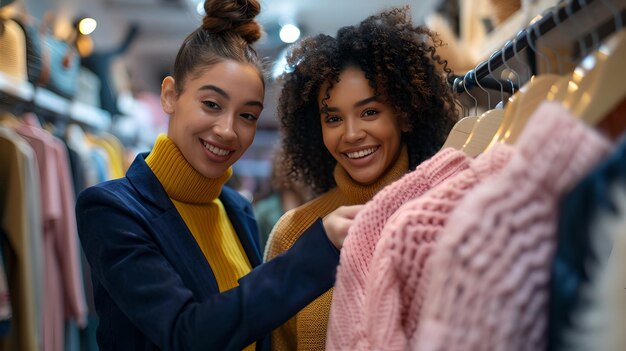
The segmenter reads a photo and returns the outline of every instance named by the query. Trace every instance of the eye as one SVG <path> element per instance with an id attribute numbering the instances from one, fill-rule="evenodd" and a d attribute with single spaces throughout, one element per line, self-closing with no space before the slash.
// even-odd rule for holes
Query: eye
<path id="1" fill-rule="evenodd" d="M 335 115 L 327 115 L 326 117 L 325 115 L 324 122 L 327 124 L 333 124 L 341 122 L 341 118 Z"/>
<path id="2" fill-rule="evenodd" d="M 257 121 L 258 119 L 258 117 L 256 115 L 248 113 L 244 113 L 239 116 L 247 120 L 252 121 Z"/>
<path id="3" fill-rule="evenodd" d="M 208 100 L 202 102 L 207 108 L 215 110 L 219 110 L 220 108 L 220 106 L 216 103 L 212 101 Z"/>
<path id="4" fill-rule="evenodd" d="M 376 115 L 379 113 L 377 110 L 373 109 L 366 109 L 362 114 L 363 117 L 375 116 Z"/>

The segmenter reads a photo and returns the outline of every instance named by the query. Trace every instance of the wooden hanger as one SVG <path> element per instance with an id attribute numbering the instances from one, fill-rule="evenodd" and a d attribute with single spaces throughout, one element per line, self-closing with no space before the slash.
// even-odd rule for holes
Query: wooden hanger
<path id="1" fill-rule="evenodd" d="M 510 96 L 504 110 L 504 114 L 498 129 L 491 140 L 489 144 L 485 149 L 485 151 L 489 149 L 502 140 L 503 140 L 508 129 L 513 122 L 515 112 L 518 107 L 518 101 L 520 97 L 525 91 L 527 87 L 520 84 L 521 81 L 518 73 L 509 67 L 504 56 L 504 48 L 502 51 L 502 61 L 504 65 L 517 79 L 518 85 L 520 88 L 518 91 L 513 93 L 511 97 Z M 513 43 L 514 55 L 517 55 L 516 45 L 516 41 L 510 40 L 503 46 L 506 47 L 512 43 Z"/>
<path id="2" fill-rule="evenodd" d="M 504 134 L 502 141 L 510 144 L 514 144 L 524 129 L 526 124 L 541 102 L 545 101 L 548 94 L 554 83 L 561 77 L 555 74 L 541 74 L 532 78 L 525 86 L 527 86 L 524 93 L 520 97 L 518 104 L 519 108 L 516 110 L 511 124 Z"/>
<path id="3" fill-rule="evenodd" d="M 455 124 L 451 130 L 441 149 L 451 147 L 460 150 L 462 149 L 464 144 L 468 138 L 472 131 L 474 125 L 480 117 L 477 116 L 469 116 L 461 119 L 457 122 Z"/>
<path id="4" fill-rule="evenodd" d="M 524 129 L 528 121 L 537 108 L 546 98 L 556 81 L 562 78 L 560 75 L 552 73 L 550 63 L 546 56 L 534 46 L 533 41 L 530 34 L 537 29 L 533 24 L 539 20 L 542 16 L 537 16 L 526 29 L 526 37 L 528 45 L 536 55 L 543 59 L 545 63 L 547 72 L 542 74 L 533 76 L 525 85 L 524 92 L 520 97 L 518 103 L 518 107 L 513 115 L 512 122 L 502 136 L 501 141 L 511 144 L 515 143 Z"/>
<path id="5" fill-rule="evenodd" d="M 484 151 L 497 131 L 501 123 L 504 116 L 504 110 L 501 108 L 494 108 L 483 113 L 477 120 L 472 129 L 471 133 L 464 144 L 462 149 L 468 156 L 475 157 Z M 489 93 L 481 85 L 478 79 L 475 80 L 478 87 L 487 93 L 487 105 L 491 108 L 491 101 Z M 487 66 L 489 74 L 493 75 L 490 65 L 493 56 L 499 52 L 495 51 L 489 58 L 487 62 Z M 503 86 L 499 79 L 495 80 L 500 84 L 501 102 L 504 102 L 504 97 Z M 476 71 L 477 66 L 474 71 Z"/>
<path id="6" fill-rule="evenodd" d="M 563 105 L 574 114 L 590 125 L 596 125 L 626 97 L 626 87 L 623 74 L 626 57 L 626 30 L 621 29 L 600 46 L 594 53 L 587 56 L 576 69 L 570 82 L 570 88 L 567 95 L 563 100 Z"/>
<path id="7" fill-rule="evenodd" d="M 561 61 L 562 57 L 557 50 L 556 55 L 557 65 L 558 71 L 561 76 L 554 82 L 547 95 L 545 100 L 552 101 L 562 101 L 567 95 L 571 73 L 568 72 L 564 73 Z M 565 30 L 561 28 L 558 13 L 558 7 L 552 7 L 552 17 L 555 23 L 555 29 L 563 36 L 568 36 L 568 34 Z M 569 16 L 571 16 L 572 12 L 570 7 L 566 7 L 565 9 Z M 582 49 L 583 44 L 579 41 L 579 45 Z M 572 59 L 568 56 L 570 64 Z"/>
<path id="8" fill-rule="evenodd" d="M 475 157 L 486 150 L 501 124 L 505 114 L 504 109 L 493 109 L 485 112 L 478 118 L 470 135 L 464 145 L 462 149 L 468 156 Z"/>
<path id="9" fill-rule="evenodd" d="M 465 142 L 469 136 L 472 130 L 474 123 L 478 120 L 478 116 L 474 116 L 465 117 L 456 122 L 449 133 L 441 149 L 451 147 L 458 150 L 461 150 Z M 453 85 L 453 91 L 456 92 L 458 88 L 458 86 L 461 82 L 461 78 L 455 78 Z M 466 86 L 464 84 L 464 88 L 466 92 L 475 102 L 477 108 L 477 101 L 467 90 Z"/>

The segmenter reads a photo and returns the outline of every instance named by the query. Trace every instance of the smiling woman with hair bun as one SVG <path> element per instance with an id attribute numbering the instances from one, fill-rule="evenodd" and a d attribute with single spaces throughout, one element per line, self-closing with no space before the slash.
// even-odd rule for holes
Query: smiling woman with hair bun
<path id="1" fill-rule="evenodd" d="M 220 1 L 206 0 L 204 6 L 207 13 L 201 25 L 184 40 L 177 55 L 171 75 L 162 80 L 161 107 L 170 116 L 167 133 L 158 136 L 151 151 L 137 156 L 124 177 L 91 187 L 80 193 L 76 207 L 79 236 L 92 273 L 96 311 L 99 317 L 97 340 L 100 350 L 269 350 L 269 333 L 333 285 L 341 247 L 355 209 L 345 208 L 334 212 L 312 225 L 290 251 L 262 265 L 258 230 L 251 204 L 232 189 L 224 185 L 232 174 L 232 166 L 252 144 L 258 119 L 262 112 L 265 86 L 261 61 L 252 45 L 262 36 L 261 26 L 254 20 L 261 8 L 257 0 Z"/>

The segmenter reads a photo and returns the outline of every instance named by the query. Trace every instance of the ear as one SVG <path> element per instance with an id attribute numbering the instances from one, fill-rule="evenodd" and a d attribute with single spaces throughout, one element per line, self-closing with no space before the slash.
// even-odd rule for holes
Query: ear
<path id="1" fill-rule="evenodd" d="M 175 103 L 177 98 L 177 94 L 174 77 L 168 76 L 164 78 L 161 87 L 161 92 L 160 99 L 163 110 L 167 113 L 171 115 L 175 112 Z"/>

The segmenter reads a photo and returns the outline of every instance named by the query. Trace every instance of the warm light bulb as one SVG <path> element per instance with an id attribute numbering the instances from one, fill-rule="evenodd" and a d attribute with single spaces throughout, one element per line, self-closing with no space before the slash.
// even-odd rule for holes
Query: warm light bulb
<path id="1" fill-rule="evenodd" d="M 78 28 L 81 34 L 85 35 L 89 35 L 90 34 L 96 29 L 97 25 L 97 23 L 95 19 L 91 18 L 84 18 L 78 23 Z"/>
<path id="2" fill-rule="evenodd" d="M 300 31 L 298 27 L 292 24 L 287 24 L 283 26 L 282 27 L 279 34 L 281 40 L 286 43 L 292 43 L 296 41 L 300 36 Z"/>

